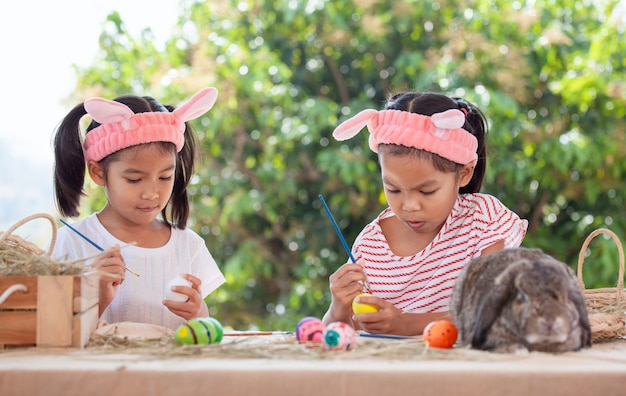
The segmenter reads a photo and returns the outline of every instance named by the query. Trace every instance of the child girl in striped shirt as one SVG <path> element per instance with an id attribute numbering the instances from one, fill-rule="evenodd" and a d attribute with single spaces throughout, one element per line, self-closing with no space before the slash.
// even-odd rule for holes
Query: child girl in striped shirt
<path id="1" fill-rule="evenodd" d="M 378 154 L 385 197 L 389 206 L 360 232 L 351 250 L 357 263 L 346 263 L 330 276 L 331 303 L 324 317 L 324 322 L 343 321 L 370 333 L 405 335 L 419 335 L 432 320 L 450 318 L 449 305 L 455 281 L 461 270 L 471 259 L 503 249 L 520 246 L 526 233 L 527 222 L 507 208 L 495 197 L 480 192 L 486 169 L 486 145 L 487 123 L 483 114 L 476 106 L 462 99 L 436 93 L 404 92 L 391 97 L 383 111 L 365 110 L 338 126 L 332 135 L 338 140 L 345 140 L 354 136 L 367 125 L 369 132 L 369 147 Z M 358 302 L 375 305 L 380 311 L 355 315 L 351 307 L 352 302 L 363 290 L 363 284 L 368 284 L 371 296 L 358 297 Z"/>

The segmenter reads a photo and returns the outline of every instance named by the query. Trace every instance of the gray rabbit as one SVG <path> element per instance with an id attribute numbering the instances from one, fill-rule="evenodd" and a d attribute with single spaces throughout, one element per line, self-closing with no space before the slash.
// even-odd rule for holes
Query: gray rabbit
<path id="1" fill-rule="evenodd" d="M 547 255 L 539 249 L 513 248 L 503 250 L 474 259 L 462 270 L 454 288 L 451 304 L 452 315 L 459 332 L 460 345 L 469 345 L 474 349 L 487 350 L 504 353 L 520 353 L 535 351 L 558 353 L 591 347 L 591 331 L 584 296 L 573 270 L 563 263 Z"/>

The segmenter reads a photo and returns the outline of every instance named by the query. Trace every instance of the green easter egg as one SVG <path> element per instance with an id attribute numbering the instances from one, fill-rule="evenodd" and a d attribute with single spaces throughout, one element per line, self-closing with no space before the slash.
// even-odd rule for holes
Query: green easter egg
<path id="1" fill-rule="evenodd" d="M 194 318 L 179 326 L 175 333 L 175 341 L 180 344 L 205 344 L 218 343 L 221 341 L 223 334 L 222 326 L 217 320 L 210 318 Z"/>
<path id="2" fill-rule="evenodd" d="M 210 332 L 212 336 L 213 343 L 220 343 L 223 337 L 223 328 L 221 323 L 216 319 L 212 317 L 208 317 L 206 318 L 201 318 L 200 320 L 210 324 L 209 328 L 213 327 Z"/>

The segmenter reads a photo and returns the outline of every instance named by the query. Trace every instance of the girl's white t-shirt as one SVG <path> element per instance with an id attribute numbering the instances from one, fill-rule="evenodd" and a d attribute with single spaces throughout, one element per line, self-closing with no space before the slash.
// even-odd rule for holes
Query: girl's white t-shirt
<path id="1" fill-rule="evenodd" d="M 115 296 L 100 318 L 108 323 L 128 322 L 150 323 L 174 329 L 184 323 L 184 319 L 170 312 L 162 303 L 165 298 L 165 289 L 168 282 L 179 274 L 188 273 L 201 279 L 201 288 L 203 299 L 225 282 L 225 278 L 208 250 L 204 241 L 199 235 L 187 228 L 183 230 L 172 228 L 170 240 L 163 247 L 153 248 L 145 248 L 129 245 L 112 236 L 100 222 L 95 213 L 87 217 L 71 225 L 103 249 L 117 244 L 122 247 L 121 252 L 127 268 L 141 275 L 138 277 L 127 271 L 124 282 L 119 286 Z M 66 261 L 92 257 L 98 254 L 99 250 L 66 226 L 58 230 L 52 257 L 57 260 Z M 94 259 L 86 260 L 86 265 L 90 265 Z"/>
<path id="2" fill-rule="evenodd" d="M 522 242 L 529 223 L 507 208 L 495 197 L 485 194 L 463 194 L 458 197 L 451 212 L 442 228 L 431 243 L 418 253 L 405 257 L 396 255 L 392 252 L 380 226 L 381 220 L 394 215 L 390 208 L 385 209 L 378 217 L 364 228 L 355 241 L 352 251 L 356 260 L 364 259 L 366 273 L 372 294 L 384 299 L 405 312 L 418 313 L 444 312 L 448 311 L 455 282 L 461 270 L 474 258 L 479 257 L 484 249 L 500 241 L 504 241 L 505 248 L 518 247 Z"/>

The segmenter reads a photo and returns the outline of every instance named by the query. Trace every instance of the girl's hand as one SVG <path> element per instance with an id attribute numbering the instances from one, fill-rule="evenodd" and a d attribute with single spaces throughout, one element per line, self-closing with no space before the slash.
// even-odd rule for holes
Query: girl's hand
<path id="1" fill-rule="evenodd" d="M 367 280 L 365 272 L 360 262 L 356 264 L 352 263 L 347 263 L 343 265 L 334 273 L 329 277 L 329 281 L 331 296 L 331 304 L 328 311 L 324 317 L 324 323 L 327 324 L 334 321 L 342 321 L 351 322 L 352 310 L 352 300 L 359 294 L 363 292 L 363 285 Z"/>
<path id="2" fill-rule="evenodd" d="M 201 280 L 198 278 L 190 274 L 184 274 L 181 276 L 192 283 L 192 287 L 182 286 L 173 286 L 172 291 L 183 294 L 188 296 L 188 300 L 184 302 L 177 302 L 169 300 L 164 300 L 163 303 L 170 311 L 176 315 L 181 317 L 186 320 L 201 317 L 208 317 L 209 315 L 207 306 L 202 297 L 201 290 Z"/>
<path id="3" fill-rule="evenodd" d="M 96 258 L 92 264 L 92 268 L 100 273 L 99 284 L 99 312 L 100 316 L 113 299 L 119 286 L 124 281 L 125 275 L 125 264 L 121 254 L 119 245 L 115 245 L 105 251 Z"/>
<path id="4" fill-rule="evenodd" d="M 351 316 L 354 323 L 366 332 L 374 334 L 387 334 L 407 336 L 414 336 L 422 334 L 424 329 L 430 322 L 443 319 L 452 320 L 452 318 L 449 311 L 434 313 L 407 313 L 400 310 L 390 303 L 376 296 L 364 296 L 359 298 L 359 302 L 366 304 L 371 304 L 376 306 L 380 310 L 377 312 L 360 314 Z"/>
<path id="5" fill-rule="evenodd" d="M 366 313 L 351 316 L 352 320 L 363 330 L 369 333 L 378 334 L 412 335 L 407 325 L 407 315 L 403 315 L 402 311 L 390 303 L 376 296 L 363 296 L 359 298 L 359 302 L 365 304 L 370 304 L 376 306 L 379 310 L 378 312 Z"/>

